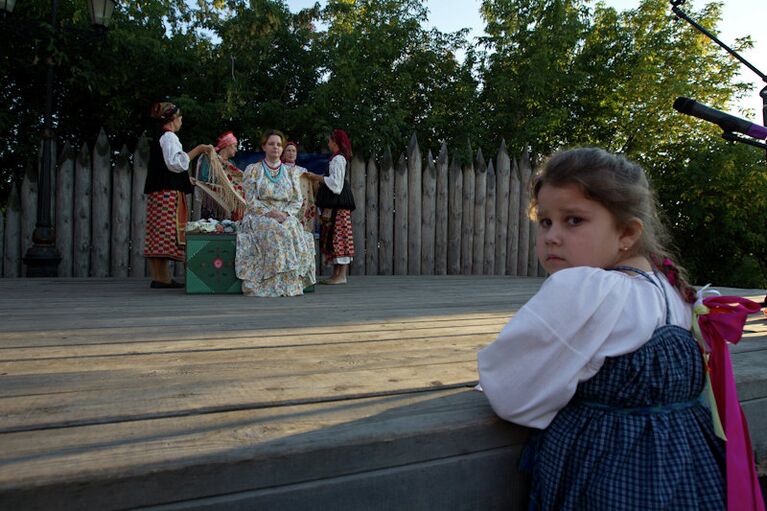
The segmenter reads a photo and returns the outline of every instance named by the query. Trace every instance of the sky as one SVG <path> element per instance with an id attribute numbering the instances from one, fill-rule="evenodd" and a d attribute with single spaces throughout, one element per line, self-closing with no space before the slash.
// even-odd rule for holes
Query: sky
<path id="1" fill-rule="evenodd" d="M 724 4 L 719 39 L 729 46 L 733 45 L 737 37 L 750 35 L 755 44 L 753 49 L 742 53 L 743 57 L 764 74 L 767 74 L 767 11 L 767 0 L 726 0 Z M 453 32 L 466 27 L 471 29 L 470 36 L 475 37 L 483 34 L 483 22 L 479 13 L 481 0 L 425 0 L 429 10 L 429 26 L 435 27 L 444 32 Z M 758 93 L 766 84 L 754 72 L 742 65 L 741 80 L 754 85 L 754 89 L 750 95 L 731 109 L 731 113 L 762 124 L 762 101 Z M 603 0 L 606 5 L 613 7 L 620 11 L 638 7 L 641 0 Z M 314 5 L 315 0 L 286 0 L 289 7 L 293 12 Z M 701 0 L 689 0 L 679 8 L 689 14 L 707 3 Z M 743 109 L 751 109 L 751 114 L 747 116 L 739 112 Z M 687 23 L 679 18 L 678 23 Z"/>

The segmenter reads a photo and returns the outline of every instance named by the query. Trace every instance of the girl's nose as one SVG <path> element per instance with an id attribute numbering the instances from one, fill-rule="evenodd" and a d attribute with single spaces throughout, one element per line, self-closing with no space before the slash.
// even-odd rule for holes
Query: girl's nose
<path id="1" fill-rule="evenodd" d="M 560 231 L 556 224 L 552 224 L 546 231 L 544 235 L 544 239 L 547 244 L 558 244 L 561 242 L 561 238 Z"/>

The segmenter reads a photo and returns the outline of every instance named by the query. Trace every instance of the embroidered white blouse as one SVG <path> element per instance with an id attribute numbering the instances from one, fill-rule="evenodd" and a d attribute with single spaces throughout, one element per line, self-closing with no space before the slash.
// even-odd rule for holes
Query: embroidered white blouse
<path id="1" fill-rule="evenodd" d="M 178 173 L 186 171 L 189 167 L 190 160 L 187 154 L 184 150 L 176 134 L 170 131 L 166 131 L 160 138 L 159 142 L 162 150 L 165 163 L 168 169 L 173 172 Z"/>
<path id="2" fill-rule="evenodd" d="M 530 299 L 506 325 L 493 343 L 481 350 L 478 355 L 480 385 L 497 415 L 510 422 L 541 429 L 545 428 L 574 395 L 578 383 L 589 379 L 599 371 L 605 359 L 635 351 L 648 341 L 656 328 L 665 324 L 666 304 L 660 289 L 639 275 L 588 267 L 575 267 L 556 272 L 547 279 L 537 294 Z M 671 324 L 690 329 L 692 320 L 691 308 L 663 276 L 651 275 L 664 286 L 669 302 Z"/>
<path id="3" fill-rule="evenodd" d="M 332 192 L 336 194 L 340 194 L 343 188 L 346 168 L 346 160 L 344 156 L 340 154 L 338 154 L 332 158 L 329 163 L 329 175 L 324 177 L 325 183 Z"/>

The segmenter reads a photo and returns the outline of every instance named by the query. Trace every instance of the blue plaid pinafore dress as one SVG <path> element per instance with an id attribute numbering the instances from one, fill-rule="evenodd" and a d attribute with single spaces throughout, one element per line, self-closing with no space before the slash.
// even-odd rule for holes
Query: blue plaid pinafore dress
<path id="1" fill-rule="evenodd" d="M 531 509 L 564 511 L 573 510 L 595 511 L 652 510 L 725 510 L 725 459 L 723 442 L 715 436 L 709 410 L 700 404 L 699 398 L 704 388 L 704 367 L 700 349 L 690 331 L 670 323 L 669 303 L 664 286 L 648 274 L 634 268 L 620 267 L 615 269 L 636 272 L 661 289 L 666 303 L 666 323 L 655 330 L 648 342 L 632 353 L 607 359 L 594 377 L 579 384 L 573 399 L 556 416 L 550 425 L 530 441 L 521 464 L 532 472 Z"/>

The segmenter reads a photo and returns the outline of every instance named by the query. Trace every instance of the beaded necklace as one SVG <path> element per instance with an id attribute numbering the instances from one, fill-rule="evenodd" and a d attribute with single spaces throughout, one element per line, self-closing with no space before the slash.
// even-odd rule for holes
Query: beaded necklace
<path id="1" fill-rule="evenodd" d="M 283 172 L 283 168 L 284 166 L 281 161 L 278 167 L 272 168 L 268 163 L 265 158 L 262 162 L 264 166 L 268 169 L 265 173 L 266 176 L 271 182 L 276 183 L 281 179 Z M 278 169 L 276 175 L 272 175 L 272 171 L 276 168 Z"/>

